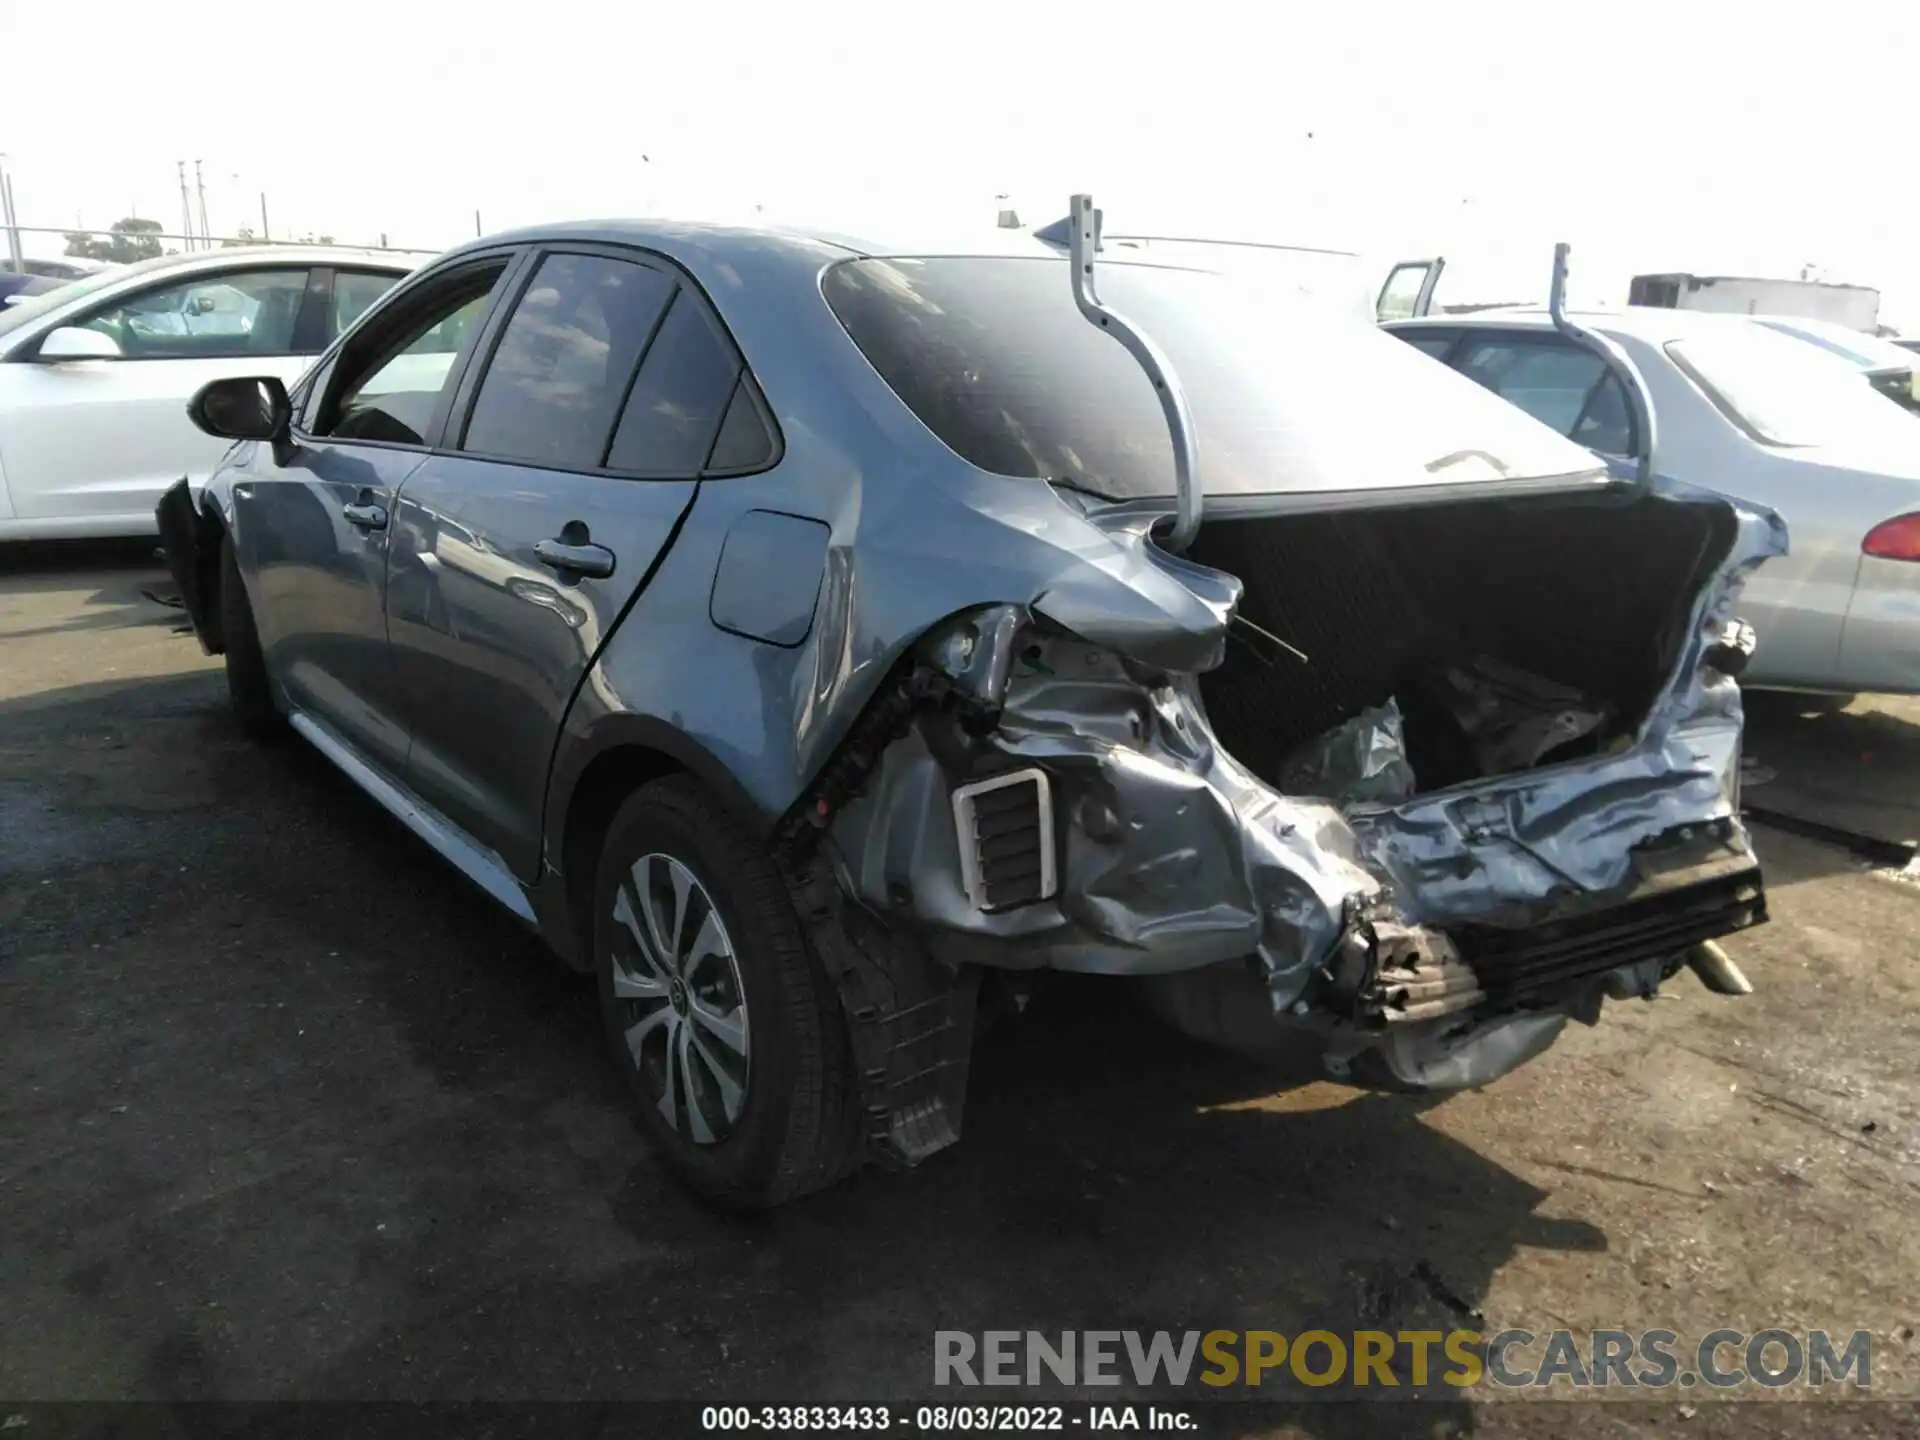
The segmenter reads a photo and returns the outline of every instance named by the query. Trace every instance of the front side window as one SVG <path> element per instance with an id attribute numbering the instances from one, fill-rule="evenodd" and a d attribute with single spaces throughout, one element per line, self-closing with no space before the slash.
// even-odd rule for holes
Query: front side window
<path id="1" fill-rule="evenodd" d="M 466 270 L 413 302 L 398 301 L 391 326 L 382 315 L 346 342 L 330 376 L 328 399 L 319 408 L 314 427 L 315 435 L 407 445 L 422 445 L 454 375 L 454 361 L 485 312 L 492 290 L 505 272 L 505 261 Z"/>
<path id="2" fill-rule="evenodd" d="M 1598 355 L 1559 341 L 1527 336 L 1471 339 L 1459 362 L 1459 368 L 1472 379 L 1581 445 L 1610 455 L 1632 454 L 1631 426 L 1626 399 L 1618 380 Z"/>
<path id="3" fill-rule="evenodd" d="M 512 313 L 476 394 L 461 448 L 474 454 L 559 468 L 599 468 L 631 376 L 663 310 L 674 296 L 675 280 L 644 264 L 598 256 L 561 253 L 545 257 Z"/>
<path id="4" fill-rule="evenodd" d="M 74 322 L 112 338 L 125 359 L 188 359 L 293 355 L 294 329 L 307 284 L 307 270 L 301 267 L 206 275 L 126 296 Z"/>
<path id="5" fill-rule="evenodd" d="M 1101 298 L 1149 334 L 1167 355 L 1193 410 L 1203 490 L 1210 495 L 1366 490 L 1596 474 L 1595 458 L 1375 325 L 1256 286 L 1243 278 L 1118 262 L 1100 267 Z M 1078 313 L 1064 260 L 1006 257 L 854 259 L 833 264 L 821 278 L 826 301 L 870 364 L 929 430 L 968 463 L 998 474 L 1063 481 L 1115 500 L 1173 493 L 1172 443 L 1152 383 L 1125 348 Z"/>

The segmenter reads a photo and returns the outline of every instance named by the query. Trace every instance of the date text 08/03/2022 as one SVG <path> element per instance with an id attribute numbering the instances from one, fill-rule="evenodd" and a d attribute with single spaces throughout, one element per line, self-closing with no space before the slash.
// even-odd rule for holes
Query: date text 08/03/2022
<path id="1" fill-rule="evenodd" d="M 1142 1404 L 1033 1405 L 923 1405 L 910 1408 L 873 1405 L 707 1406 L 701 1411 L 701 1428 L 710 1431 L 883 1431 L 891 1429 L 923 1433 L 986 1432 L 1018 1433 L 1068 1430 L 1186 1432 L 1199 1428 L 1193 1416 L 1184 1409 Z"/>

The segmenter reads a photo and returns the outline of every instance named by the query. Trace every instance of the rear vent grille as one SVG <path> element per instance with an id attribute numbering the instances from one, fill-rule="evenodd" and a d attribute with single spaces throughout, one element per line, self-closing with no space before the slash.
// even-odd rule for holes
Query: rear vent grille
<path id="1" fill-rule="evenodd" d="M 981 911 L 1003 910 L 1046 898 L 1055 893 L 1056 883 L 1052 805 L 1048 777 L 1039 769 L 1026 769 L 957 787 L 952 796 L 964 887 L 972 904 Z"/>

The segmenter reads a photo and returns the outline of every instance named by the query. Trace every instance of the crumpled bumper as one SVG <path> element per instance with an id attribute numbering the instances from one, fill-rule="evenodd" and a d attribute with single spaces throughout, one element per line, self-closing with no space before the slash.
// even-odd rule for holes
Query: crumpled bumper
<path id="1" fill-rule="evenodd" d="M 1746 571 L 1784 544 L 1777 519 L 1742 511 L 1728 558 L 1700 595 L 1670 680 L 1627 749 L 1388 802 L 1330 802 L 1280 794 L 1216 744 L 1191 674 L 1144 684 L 1138 665 L 1073 635 L 1028 631 L 1016 607 L 993 607 L 957 624 L 959 652 L 969 654 L 1011 631 L 1020 635 L 1021 660 L 1008 668 L 989 733 L 977 734 L 944 712 L 925 717 L 885 752 L 862 794 L 837 815 L 833 829 L 846 887 L 875 909 L 912 922 L 931 954 L 950 963 L 1167 977 L 1241 961 L 1263 997 L 1261 1023 L 1317 1032 L 1337 1073 L 1347 1057 L 1371 1049 L 1400 1084 L 1479 1084 L 1547 1045 L 1568 1013 L 1599 993 L 1651 993 L 1689 944 L 1765 919 L 1758 870 L 1736 803 L 1742 715 L 1736 682 L 1710 663 Z M 962 845 L 1021 847 L 1017 817 L 970 836 L 953 803 L 957 786 L 1030 768 L 1044 774 L 1048 840 L 1058 856 L 1044 895 L 1001 908 L 982 903 L 977 859 L 970 884 Z M 1524 937 L 1514 951 L 1566 960 L 1552 984 L 1474 986 L 1474 975 L 1498 971 L 1485 937 L 1504 928 Z M 1635 912 L 1654 881 L 1698 870 L 1694 913 Z M 1438 974 L 1450 958 L 1468 978 Z"/>

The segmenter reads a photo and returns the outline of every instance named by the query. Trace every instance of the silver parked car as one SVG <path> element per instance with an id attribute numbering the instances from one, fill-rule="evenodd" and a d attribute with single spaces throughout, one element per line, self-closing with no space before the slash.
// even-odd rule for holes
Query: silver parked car
<path id="1" fill-rule="evenodd" d="M 1758 646 L 1744 684 L 1843 696 L 1857 692 L 1920 693 L 1920 444 L 1920 423 L 1821 350 L 1748 317 L 1637 307 L 1586 314 L 1583 323 L 1618 345 L 1645 378 L 1656 426 L 1658 472 L 1769 507 L 1787 520 L 1792 552 L 1768 561 L 1748 584 L 1740 609 L 1758 631 Z M 1594 451 L 1619 459 L 1646 458 L 1621 383 L 1596 356 L 1560 335 L 1546 311 L 1501 310 L 1391 322 L 1384 328 Z"/>
<path id="2" fill-rule="evenodd" d="M 1090 203 L 1077 196 L 1071 254 L 905 253 L 791 234 L 648 221 L 552 227 L 475 241 L 388 293 L 289 394 L 270 376 L 209 384 L 192 405 L 202 428 L 238 442 L 201 493 L 177 485 L 159 507 L 168 558 L 245 727 L 264 738 L 292 728 L 599 986 L 608 1039 L 650 1141 L 690 1186 L 729 1205 L 770 1205 L 870 1160 L 912 1164 L 958 1137 L 977 988 L 1045 968 L 1144 979 L 1169 1017 L 1196 1034 L 1260 1052 L 1304 1047 L 1356 1082 L 1421 1090 L 1485 1083 L 1546 1048 L 1570 1018 L 1595 1021 L 1605 997 L 1650 996 L 1687 962 L 1722 990 L 1739 986 L 1712 939 L 1765 919 L 1762 880 L 1735 806 L 1745 634 L 1732 613 L 1743 574 L 1782 545 L 1777 522 L 1714 496 L 1613 479 L 1587 452 L 1357 319 L 1273 305 L 1221 275 L 1094 260 Z"/>
<path id="3" fill-rule="evenodd" d="M 1758 324 L 1804 341 L 1864 378 L 1871 387 L 1908 411 L 1920 411 L 1920 382 L 1916 382 L 1916 360 L 1912 353 L 1891 342 L 1832 322 L 1793 316 L 1756 315 L 1751 318 Z"/>

